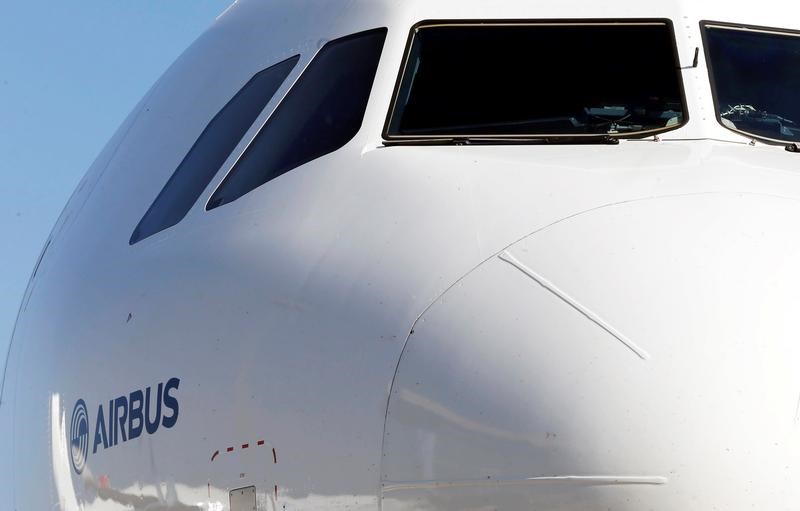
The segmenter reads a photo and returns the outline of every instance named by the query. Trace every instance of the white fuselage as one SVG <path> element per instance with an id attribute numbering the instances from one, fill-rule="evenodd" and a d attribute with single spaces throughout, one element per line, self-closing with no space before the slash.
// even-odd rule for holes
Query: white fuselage
<path id="1" fill-rule="evenodd" d="M 230 491 L 254 486 L 258 511 L 457 511 L 485 509 L 576 511 L 796 510 L 800 499 L 800 322 L 800 156 L 744 137 L 723 127 L 716 119 L 700 31 L 703 19 L 800 30 L 797 6 L 710 2 L 554 2 L 453 0 L 261 2 L 238 1 L 172 65 L 135 108 L 89 170 L 58 220 L 23 300 L 5 372 L 0 415 L 0 508 L 19 510 L 238 510 Z M 383 146 L 382 132 L 412 25 L 424 20 L 670 19 L 674 28 L 688 115 L 687 125 L 654 138 L 602 145 Z M 382 26 L 388 30 L 362 127 L 344 147 L 293 169 L 225 206 L 206 211 L 208 198 L 326 41 Z M 182 221 L 131 246 L 131 232 L 212 117 L 256 72 L 299 53 L 299 62 Z"/>

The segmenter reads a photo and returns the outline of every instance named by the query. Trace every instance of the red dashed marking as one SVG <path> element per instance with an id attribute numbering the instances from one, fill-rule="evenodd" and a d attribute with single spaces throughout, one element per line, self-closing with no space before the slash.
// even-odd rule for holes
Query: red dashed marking
<path id="1" fill-rule="evenodd" d="M 219 455 L 220 453 L 219 449 L 212 454 L 211 459 L 212 463 Z M 273 462 L 277 464 L 277 457 L 276 450 L 272 447 Z M 230 446 L 225 449 L 225 452 L 228 453 L 234 452 L 236 446 Z M 250 447 L 250 443 L 241 443 L 241 449 L 247 449 Z M 266 444 L 265 440 L 258 440 L 256 443 L 257 446 L 263 446 Z"/>

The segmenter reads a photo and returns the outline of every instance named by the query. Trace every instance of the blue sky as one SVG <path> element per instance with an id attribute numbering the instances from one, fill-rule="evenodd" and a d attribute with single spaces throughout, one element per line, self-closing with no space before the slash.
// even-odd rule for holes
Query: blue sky
<path id="1" fill-rule="evenodd" d="M 0 172 L 4 192 L 0 201 L 0 359 L 5 356 L 20 301 L 35 261 L 57 217 L 75 186 L 115 129 L 157 78 L 188 45 L 230 4 L 232 0 L 140 0 L 136 1 L 86 0 L 71 2 L 52 0 L 43 2 L 3 2 L 0 17 Z"/>

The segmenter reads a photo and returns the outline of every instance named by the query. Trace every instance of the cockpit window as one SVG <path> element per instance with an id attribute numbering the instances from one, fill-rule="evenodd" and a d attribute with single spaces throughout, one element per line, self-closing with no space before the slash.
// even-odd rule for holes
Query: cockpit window
<path id="1" fill-rule="evenodd" d="M 493 140 L 556 137 L 629 137 L 642 136 L 679 127 L 686 121 L 687 116 L 672 26 L 668 20 L 638 21 L 515 22 L 424 22 L 413 28 L 406 57 L 384 134 L 387 140 L 409 142 L 461 137 Z"/>
<path id="2" fill-rule="evenodd" d="M 212 209 L 235 200 L 265 183 L 299 166 L 339 149 L 352 139 L 360 129 L 379 62 L 387 30 L 380 28 L 334 40 L 323 46 L 233 168 L 209 200 L 206 210 Z"/>
<path id="3" fill-rule="evenodd" d="M 242 88 L 216 115 L 209 123 L 172 175 L 135 229 L 130 239 L 132 244 L 174 225 L 183 219 L 235 148 L 300 59 L 297 55 L 261 71 L 251 78 Z"/>
<path id="4" fill-rule="evenodd" d="M 712 22 L 704 22 L 703 30 L 718 119 L 726 128 L 755 137 L 776 142 L 800 142 L 800 101 L 797 96 L 800 89 L 800 33 L 776 29 L 741 27 Z"/>

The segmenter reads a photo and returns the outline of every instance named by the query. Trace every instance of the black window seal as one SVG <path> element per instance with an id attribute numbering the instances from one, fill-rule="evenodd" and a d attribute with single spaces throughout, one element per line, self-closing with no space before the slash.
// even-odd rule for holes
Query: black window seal
<path id="1" fill-rule="evenodd" d="M 329 39 L 324 39 L 306 62 L 302 63 L 302 67 L 273 108 L 244 146 L 238 153 L 234 161 L 227 169 L 208 195 L 202 210 L 206 212 L 220 208 L 218 206 L 210 207 L 211 200 L 237 166 L 240 160 L 246 153 L 258 136 L 281 106 L 284 101 L 290 94 L 304 76 L 307 70 L 327 44 L 336 41 L 346 41 L 364 36 L 371 33 L 382 31 L 388 35 L 388 27 L 376 27 L 337 37 L 333 37 Z M 365 117 L 374 96 L 374 81 L 373 90 L 370 94 L 365 109 Z M 358 130 L 347 143 L 349 144 L 364 128 L 364 119 Z M 295 169 L 317 159 L 313 158 L 298 165 Z M 381 58 L 378 64 L 380 70 L 380 63 L 383 59 L 385 48 L 385 40 Z M 377 69 L 375 78 L 377 81 Z M 264 186 L 270 182 L 260 185 Z"/>
<path id="2" fill-rule="evenodd" d="M 710 20 L 701 20 L 699 24 L 709 78 L 709 83 L 711 88 L 715 117 L 719 125 L 729 131 L 752 140 L 757 140 L 769 145 L 784 146 L 789 146 L 794 143 L 784 140 L 774 139 L 731 128 L 722 123 L 717 94 L 717 88 L 713 68 L 713 64 L 707 39 L 706 27 L 717 27 L 725 29 L 780 34 L 785 35 L 800 36 L 800 30 L 797 30 L 729 22 L 722 22 Z"/>
<path id="3" fill-rule="evenodd" d="M 419 21 L 410 28 L 403 56 L 402 64 L 396 80 L 389 107 L 382 132 L 382 139 L 390 145 L 401 145 L 404 140 L 419 139 L 419 136 L 407 135 L 391 135 L 389 131 L 397 106 L 398 98 L 407 67 L 415 35 L 422 28 L 437 26 L 504 26 L 555 25 L 631 25 L 654 24 L 665 25 L 670 31 L 674 61 L 674 68 L 677 74 L 684 117 L 683 122 L 675 126 L 654 129 L 632 135 L 614 135 L 614 139 L 639 138 L 643 135 L 657 135 L 682 128 L 690 123 L 690 115 L 687 101 L 681 64 L 674 24 L 670 18 L 590 18 L 584 19 L 566 18 L 552 19 L 434 19 Z M 424 139 L 443 139 L 464 138 L 464 135 L 426 135 Z M 571 134 L 569 138 L 597 138 L 598 134 Z M 530 140 L 532 135 L 512 136 L 525 143 L 526 138 Z M 537 135 L 535 139 L 547 138 L 551 135 Z M 489 143 L 496 137 L 486 137 Z M 480 139 L 479 135 L 468 138 Z M 556 134 L 551 137 L 563 136 Z"/>

